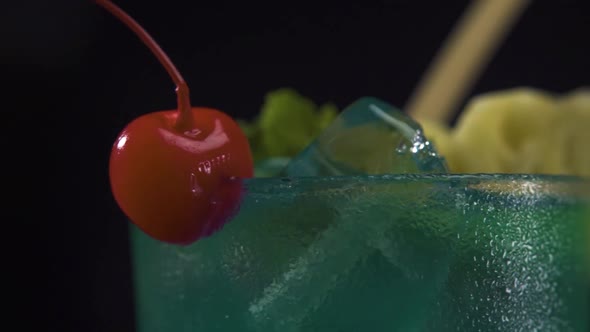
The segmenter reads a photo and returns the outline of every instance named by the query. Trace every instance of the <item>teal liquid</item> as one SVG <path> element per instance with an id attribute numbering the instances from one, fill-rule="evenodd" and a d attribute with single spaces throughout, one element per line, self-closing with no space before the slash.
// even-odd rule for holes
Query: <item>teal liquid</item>
<path id="1" fill-rule="evenodd" d="M 238 215 L 219 232 L 188 247 L 180 247 L 157 242 L 134 228 L 132 233 L 136 292 L 138 331 L 515 331 L 588 331 L 588 251 L 583 249 L 587 239 L 589 184 L 569 177 L 408 175 L 290 179 L 252 179 L 245 184 L 247 195 Z"/>

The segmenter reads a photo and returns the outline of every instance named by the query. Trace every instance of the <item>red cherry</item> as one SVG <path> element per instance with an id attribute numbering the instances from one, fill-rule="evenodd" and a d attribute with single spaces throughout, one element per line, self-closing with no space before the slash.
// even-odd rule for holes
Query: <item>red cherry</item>
<path id="1" fill-rule="evenodd" d="M 237 124 L 227 115 L 217 110 L 206 108 L 191 108 L 188 87 L 172 63 L 151 37 L 127 14 L 108 0 L 95 0 L 130 27 L 155 54 L 176 83 L 179 109 L 149 113 L 134 120 L 123 130 L 113 145 L 110 161 L 110 181 L 113 194 L 118 204 L 131 221 L 149 235 L 161 241 L 179 244 L 189 244 L 201 237 L 209 235 L 223 224 L 239 206 L 241 191 L 239 179 L 253 176 L 253 162 L 247 139 Z"/>
<path id="2" fill-rule="evenodd" d="M 123 130 L 114 145 L 110 161 L 110 175 L 112 191 L 119 205 L 131 220 L 147 233 L 159 240 L 176 243 L 189 243 L 204 235 L 208 235 L 212 228 L 217 228 L 223 221 L 214 205 L 215 193 L 222 194 L 220 212 L 233 210 L 239 201 L 240 187 L 231 177 L 252 177 L 252 171 L 250 151 L 245 137 L 239 128 L 231 118 L 223 113 L 212 109 L 200 108 L 193 108 L 192 112 L 198 123 L 192 130 L 181 133 L 175 130 L 174 126 L 178 113 L 174 110 L 147 114 L 136 119 Z"/>

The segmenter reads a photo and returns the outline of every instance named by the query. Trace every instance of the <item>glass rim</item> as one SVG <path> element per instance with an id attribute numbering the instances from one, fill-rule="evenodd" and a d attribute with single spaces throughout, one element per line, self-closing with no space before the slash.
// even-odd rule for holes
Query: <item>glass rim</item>
<path id="1" fill-rule="evenodd" d="M 240 180 L 246 192 L 246 196 L 250 194 L 271 194 L 277 190 L 296 190 L 310 186 L 309 191 L 327 189 L 361 187 L 367 185 L 373 186 L 386 185 L 401 186 L 414 183 L 438 186 L 442 184 L 448 184 L 448 188 L 468 188 L 507 192 L 536 193 L 547 192 L 564 193 L 568 195 L 581 196 L 590 198 L 590 178 L 571 175 L 527 174 L 497 173 L 467 173 L 463 174 L 453 173 L 444 173 L 430 174 L 421 173 L 417 174 L 395 174 L 361 175 L 315 176 L 290 177 L 286 176 L 257 177 Z"/>
<path id="2" fill-rule="evenodd" d="M 459 180 L 463 181 L 476 180 L 482 180 L 486 181 L 495 180 L 512 180 L 517 181 L 521 180 L 532 181 L 575 182 L 590 183 L 590 178 L 581 176 L 562 174 L 546 174 L 524 173 L 404 173 L 402 174 L 367 174 L 316 176 L 270 176 L 246 178 L 242 180 L 246 183 L 256 181 L 318 181 L 325 182 L 349 180 L 380 181 L 384 180 L 393 181 L 418 180 L 422 179 L 431 181 L 444 180 Z"/>

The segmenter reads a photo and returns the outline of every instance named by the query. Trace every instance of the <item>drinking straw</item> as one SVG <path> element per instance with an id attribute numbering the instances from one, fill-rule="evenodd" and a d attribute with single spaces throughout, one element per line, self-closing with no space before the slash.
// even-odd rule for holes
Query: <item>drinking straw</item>
<path id="1" fill-rule="evenodd" d="M 449 123 L 460 102 L 464 99 L 469 89 L 481 73 L 506 35 L 530 2 L 530 0 L 473 0 L 466 10 L 437 54 L 404 108 L 410 116 L 420 119 L 427 119 L 443 123 Z"/>

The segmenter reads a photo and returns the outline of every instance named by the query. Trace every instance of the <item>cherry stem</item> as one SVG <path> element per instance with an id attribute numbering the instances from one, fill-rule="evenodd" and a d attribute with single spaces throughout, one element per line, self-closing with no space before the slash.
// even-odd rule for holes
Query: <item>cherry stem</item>
<path id="1" fill-rule="evenodd" d="M 164 67 L 176 85 L 176 91 L 179 115 L 175 123 L 176 129 L 184 131 L 192 129 L 193 121 L 193 117 L 191 109 L 190 96 L 190 92 L 188 86 L 180 73 L 166 54 L 149 34 L 131 17 L 119 7 L 108 0 L 93 0 L 99 5 L 107 10 L 130 28 L 153 53 Z"/>

